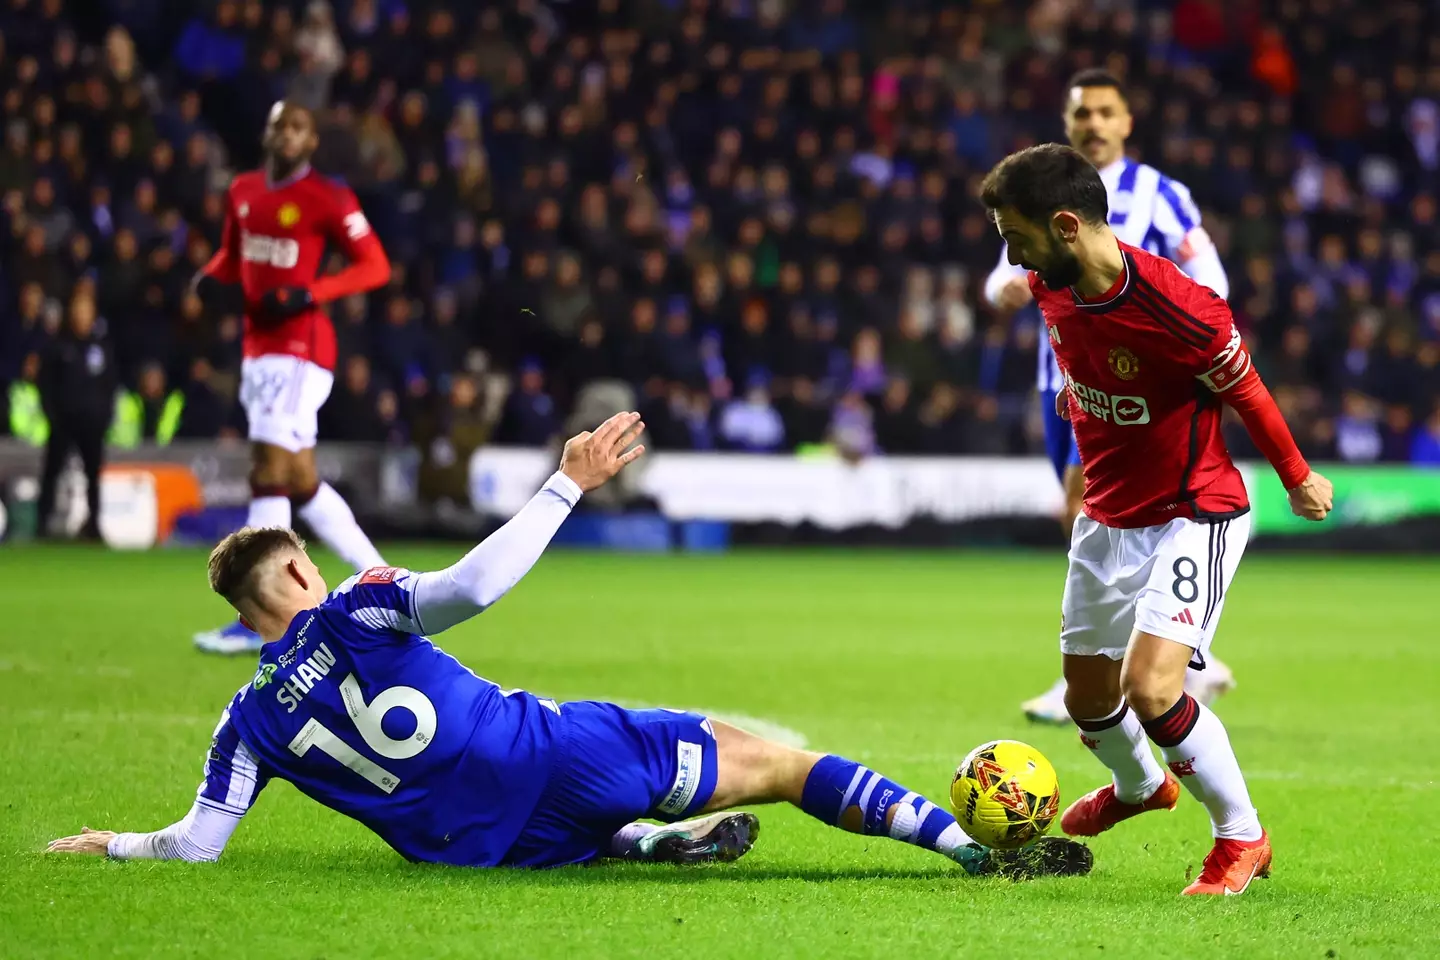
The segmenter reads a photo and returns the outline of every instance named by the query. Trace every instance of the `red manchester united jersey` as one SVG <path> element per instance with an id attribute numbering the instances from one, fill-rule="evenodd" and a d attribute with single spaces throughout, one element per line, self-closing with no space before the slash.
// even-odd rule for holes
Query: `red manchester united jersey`
<path id="1" fill-rule="evenodd" d="M 1249 505 L 1246 489 L 1222 439 L 1220 395 L 1254 374 L 1227 303 L 1212 291 L 1190 280 L 1172 262 L 1122 243 L 1125 271 L 1107 296 L 1088 303 L 1071 289 L 1050 290 L 1032 273 L 1029 279 L 1067 388 L 1069 410 L 1084 471 L 1086 515 L 1107 526 L 1125 528 L 1159 525 L 1175 518 L 1212 519 L 1243 513 Z"/>
<path id="2" fill-rule="evenodd" d="M 240 173 L 229 187 L 222 247 L 205 271 L 218 280 L 242 284 L 246 308 L 243 352 L 246 357 L 275 354 L 296 356 L 332 370 L 337 359 L 334 328 L 320 305 L 329 300 L 381 284 L 388 275 L 388 262 L 352 190 L 308 169 L 287 180 L 272 185 L 264 171 Z M 332 242 L 354 264 L 364 265 L 366 274 L 375 274 L 377 263 L 385 267 L 377 283 L 341 284 L 340 289 L 326 290 L 316 279 L 328 246 Z M 301 287 L 313 292 L 316 307 L 284 320 L 266 320 L 258 308 L 264 294 L 281 287 Z M 343 274 L 324 280 L 339 281 Z"/>

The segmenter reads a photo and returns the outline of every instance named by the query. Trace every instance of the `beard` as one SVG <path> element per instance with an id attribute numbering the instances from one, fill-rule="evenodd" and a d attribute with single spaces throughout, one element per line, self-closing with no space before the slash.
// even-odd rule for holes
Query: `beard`
<path id="1" fill-rule="evenodd" d="M 1036 271 L 1041 280 L 1049 289 L 1058 290 L 1073 286 L 1081 280 L 1083 273 L 1083 268 L 1077 257 L 1064 245 L 1051 240 L 1046 265 L 1037 267 Z"/>

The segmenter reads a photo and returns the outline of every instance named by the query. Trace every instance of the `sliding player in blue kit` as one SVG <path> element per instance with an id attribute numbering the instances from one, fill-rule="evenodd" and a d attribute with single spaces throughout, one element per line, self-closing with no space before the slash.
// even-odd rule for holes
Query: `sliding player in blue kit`
<path id="1" fill-rule="evenodd" d="M 469 866 L 549 867 L 613 857 L 687 863 L 737 859 L 749 850 L 759 830 L 753 814 L 724 812 L 737 805 L 787 801 L 830 825 L 922 846 L 957 862 L 969 873 L 1022 877 L 1089 873 L 1089 849 L 1065 838 L 1046 838 L 1021 851 L 991 851 L 973 842 L 944 808 L 848 759 L 796 750 L 692 713 L 626 709 L 600 702 L 560 703 L 483 680 L 425 638 L 471 618 L 493 604 L 529 571 L 582 494 L 601 485 L 644 451 L 634 443 L 644 424 L 629 412 L 567 442 L 558 471 L 516 516 L 457 563 L 436 573 L 378 566 L 355 575 L 330 592 L 297 536 L 283 528 L 245 528 L 221 541 L 209 560 L 210 583 L 265 640 L 257 671 L 220 716 L 195 802 L 183 820 L 150 834 L 91 831 L 51 842 L 49 851 L 153 859 L 216 860 L 269 779 L 286 779 L 311 798 L 363 823 L 409 860 Z M 593 617 L 624 616 L 628 595 L 593 602 Z"/>

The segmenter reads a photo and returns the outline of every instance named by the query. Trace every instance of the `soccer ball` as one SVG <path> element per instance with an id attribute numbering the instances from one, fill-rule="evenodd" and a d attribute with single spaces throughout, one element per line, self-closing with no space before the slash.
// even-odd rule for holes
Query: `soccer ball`
<path id="1" fill-rule="evenodd" d="M 962 828 L 977 842 L 996 849 L 1018 849 L 1043 836 L 1059 811 L 1059 793 L 1056 773 L 1047 758 L 1031 745 L 1012 740 L 998 740 L 983 744 L 972 751 L 959 766 L 951 783 L 950 794 L 952 809 Z"/>

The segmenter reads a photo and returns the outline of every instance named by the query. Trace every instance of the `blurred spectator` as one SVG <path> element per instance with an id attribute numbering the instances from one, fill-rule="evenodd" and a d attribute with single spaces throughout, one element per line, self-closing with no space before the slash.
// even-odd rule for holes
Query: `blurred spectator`
<path id="1" fill-rule="evenodd" d="M 874 454 L 878 450 L 873 422 L 874 416 L 863 395 L 853 389 L 844 395 L 835 409 L 829 432 L 830 440 L 845 459 L 857 460 Z"/>
<path id="2" fill-rule="evenodd" d="M 1411 459 L 1417 464 L 1440 469 L 1440 404 L 1437 404 L 1420 429 L 1415 431 L 1412 443 Z"/>
<path id="3" fill-rule="evenodd" d="M 214 387 L 215 372 L 209 360 L 204 357 L 197 357 L 191 362 L 186 384 L 182 389 L 181 412 L 175 435 L 179 439 L 205 439 L 217 437 L 228 432 L 232 435 L 239 434 L 228 421 L 228 402 Z"/>
<path id="4" fill-rule="evenodd" d="M 835 438 L 847 452 L 1010 453 L 1039 449 L 1032 423 L 1035 331 L 1029 321 L 997 323 L 971 280 L 993 265 L 999 240 L 973 201 L 975 179 L 1004 152 L 1057 135 L 1063 76 L 1104 63 L 1134 88 L 1132 152 L 1190 185 L 1234 282 L 1232 307 L 1308 452 L 1397 461 L 1424 449 L 1440 369 L 1440 71 L 1437 11 L 1411 0 L 1386 5 L 1230 4 L 1209 0 L 1131 7 L 1090 1 L 976 7 L 918 0 L 894 8 L 851 1 L 626 4 L 623 22 L 575 3 L 494 4 L 230 0 L 176 7 L 153 0 L 107 1 L 113 23 L 35 0 L 6 6 L 0 86 L 5 112 L 0 164 L 0 388 L 25 407 L 24 358 L 54 341 L 58 306 L 90 287 L 116 344 L 117 378 L 137 387 L 145 361 L 159 360 L 185 400 L 178 435 L 232 430 L 228 378 L 238 364 L 238 317 L 228 308 L 206 316 L 184 301 L 187 280 L 221 240 L 227 177 L 256 160 L 259 129 L 275 98 L 288 95 L 321 111 L 321 170 L 350 178 L 397 266 L 388 290 L 334 306 L 341 361 L 325 435 L 406 443 L 453 410 L 452 376 L 479 350 L 514 388 L 497 434 L 509 442 L 545 442 L 589 384 L 614 378 L 644 393 L 674 447 L 728 446 L 726 421 L 780 423 L 779 450 Z M 746 385 L 763 372 L 774 397 L 753 408 Z"/>
<path id="5" fill-rule="evenodd" d="M 509 398 L 496 435 L 497 442 L 531 446 L 545 446 L 558 433 L 560 420 L 553 400 L 546 390 L 545 374 L 535 361 L 527 361 L 520 370 L 518 387 Z"/>
<path id="6" fill-rule="evenodd" d="M 492 425 L 482 409 L 476 380 L 467 375 L 451 377 L 448 396 L 443 407 L 418 421 L 414 438 L 421 451 L 421 465 L 419 471 L 419 497 L 425 503 L 450 502 L 457 505 L 469 504 L 469 467 L 472 454 L 488 441 Z"/>
<path id="7" fill-rule="evenodd" d="M 757 372 L 750 377 L 743 396 L 729 401 L 721 413 L 719 431 L 722 441 L 726 448 L 744 452 L 757 453 L 774 452 L 784 443 L 784 424 L 771 399 L 767 376 Z"/>
<path id="8" fill-rule="evenodd" d="M 107 439 L 112 446 L 123 448 L 133 448 L 144 442 L 167 446 L 176 435 L 182 419 L 186 396 L 180 391 L 168 391 L 164 367 L 157 361 L 148 361 L 140 369 L 137 388 L 133 391 L 121 391 L 116 400 L 114 415 Z"/>
<path id="9" fill-rule="evenodd" d="M 86 480 L 88 515 L 80 535 L 86 539 L 99 540 L 100 472 L 103 463 L 105 435 L 112 418 L 117 381 L 114 359 L 103 330 L 97 324 L 97 312 L 92 295 L 78 291 L 69 302 L 64 332 L 49 344 L 38 365 L 37 384 L 48 432 L 38 505 L 39 531 L 46 536 L 55 506 L 59 477 L 74 449 L 80 456 Z"/>
<path id="10" fill-rule="evenodd" d="M 370 362 L 365 355 L 357 353 L 347 357 L 342 366 L 337 383 L 329 399 L 319 413 L 321 439 L 345 442 L 380 442 L 387 439 L 386 426 L 382 420 L 378 395 L 372 386 L 372 372 Z"/>

